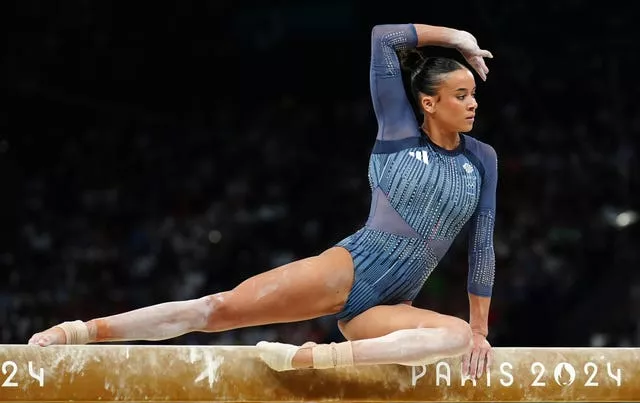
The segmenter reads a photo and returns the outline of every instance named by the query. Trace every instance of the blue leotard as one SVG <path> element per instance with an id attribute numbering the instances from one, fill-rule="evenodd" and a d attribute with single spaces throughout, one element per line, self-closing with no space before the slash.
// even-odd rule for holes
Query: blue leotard
<path id="1" fill-rule="evenodd" d="M 497 172 L 497 155 L 492 147 L 467 135 L 460 135 L 460 145 L 454 150 L 446 150 L 436 145 L 421 131 L 403 86 L 399 60 L 395 50 L 417 46 L 417 36 L 413 24 L 376 26 L 372 33 L 372 49 L 370 69 L 370 90 L 379 128 L 373 150 L 370 157 L 368 174 L 372 195 L 370 212 L 366 225 L 337 244 L 350 252 L 354 260 L 355 276 L 353 287 L 343 310 L 336 316 L 341 320 L 348 320 L 374 306 L 413 300 L 465 224 L 470 224 L 468 292 L 482 296 L 490 296 L 493 288 L 495 265 L 493 242 Z"/>

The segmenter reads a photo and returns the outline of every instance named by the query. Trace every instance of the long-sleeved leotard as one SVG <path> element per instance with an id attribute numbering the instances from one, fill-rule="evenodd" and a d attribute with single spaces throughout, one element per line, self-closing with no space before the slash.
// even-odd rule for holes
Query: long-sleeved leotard
<path id="1" fill-rule="evenodd" d="M 469 136 L 461 135 L 459 146 L 454 150 L 446 150 L 436 145 L 421 131 L 403 86 L 397 50 L 417 46 L 417 35 L 413 24 L 376 26 L 373 30 L 370 71 L 370 87 L 373 104 L 378 123 L 378 132 L 369 163 L 369 180 L 372 191 L 371 209 L 367 222 L 362 228 L 337 244 L 347 249 L 354 259 L 355 281 L 346 304 L 338 319 L 348 320 L 374 306 L 413 300 L 465 224 L 470 224 L 468 292 L 482 296 L 491 296 L 495 269 L 493 238 L 497 173 L 497 156 L 492 147 Z"/>

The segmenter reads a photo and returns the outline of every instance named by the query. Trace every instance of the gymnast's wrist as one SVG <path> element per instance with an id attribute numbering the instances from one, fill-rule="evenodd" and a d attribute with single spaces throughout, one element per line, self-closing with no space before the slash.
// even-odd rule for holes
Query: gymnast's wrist
<path id="1" fill-rule="evenodd" d="M 446 34 L 448 45 L 447 47 L 458 49 L 460 48 L 464 41 L 464 31 L 458 30 L 459 29 L 450 28 L 446 27 Z"/>
<path id="2" fill-rule="evenodd" d="M 475 335 L 480 335 L 484 337 L 485 338 L 487 338 L 488 334 L 488 329 L 484 328 L 485 329 L 475 328 L 472 327 L 472 334 Z"/>

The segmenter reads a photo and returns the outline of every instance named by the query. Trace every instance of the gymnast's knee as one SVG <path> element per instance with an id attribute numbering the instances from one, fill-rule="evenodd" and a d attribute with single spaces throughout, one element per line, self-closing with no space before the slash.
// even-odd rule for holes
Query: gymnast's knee
<path id="1" fill-rule="evenodd" d="M 202 328 L 197 330 L 208 332 L 218 332 L 234 328 L 236 323 L 238 320 L 238 315 L 234 313 L 233 298 L 233 291 L 227 291 L 206 296 L 198 299 L 205 308 L 206 314 L 206 320 Z"/>
<path id="2" fill-rule="evenodd" d="M 449 353 L 453 355 L 463 354 L 469 351 L 473 345 L 473 334 L 470 325 L 464 320 L 457 318 L 452 318 L 451 323 L 444 326 L 443 329 L 446 333 L 446 337 L 451 341 L 449 348 L 450 349 Z"/>
<path id="3" fill-rule="evenodd" d="M 436 328 L 420 327 L 412 329 L 412 333 L 420 339 L 422 338 L 431 340 L 429 333 L 434 330 L 440 333 L 440 340 L 442 340 L 440 347 L 440 352 L 447 356 L 454 356 L 463 354 L 469 351 L 472 347 L 472 332 L 471 328 L 467 322 L 458 318 L 450 317 L 450 320 Z M 427 350 L 433 347 L 427 344 L 423 344 Z"/>

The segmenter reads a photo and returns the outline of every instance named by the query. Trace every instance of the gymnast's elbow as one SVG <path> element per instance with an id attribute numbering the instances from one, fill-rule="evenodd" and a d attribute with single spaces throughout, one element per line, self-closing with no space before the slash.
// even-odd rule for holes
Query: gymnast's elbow
<path id="1" fill-rule="evenodd" d="M 372 27 L 371 33 L 371 39 L 372 43 L 377 43 L 385 45 L 392 45 L 389 43 L 389 32 L 393 30 L 394 25 L 390 24 L 379 24 Z"/>
<path id="2" fill-rule="evenodd" d="M 374 49 L 389 48 L 397 51 L 406 47 L 406 46 L 410 41 L 406 36 L 411 34 L 407 31 L 409 24 L 384 24 L 382 25 L 374 25 L 371 31 L 371 42 L 372 50 Z"/>

